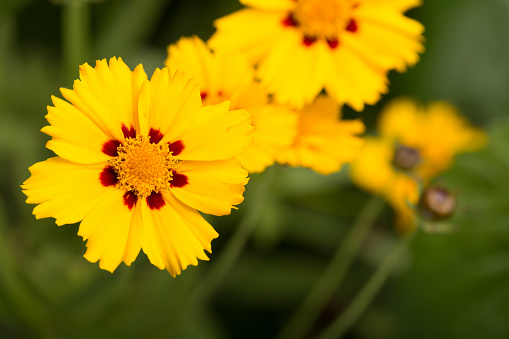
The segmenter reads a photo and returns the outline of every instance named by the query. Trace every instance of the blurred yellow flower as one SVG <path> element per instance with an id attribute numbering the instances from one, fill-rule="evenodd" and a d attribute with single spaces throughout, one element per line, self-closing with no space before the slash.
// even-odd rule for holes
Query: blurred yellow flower
<path id="1" fill-rule="evenodd" d="M 312 102 L 322 89 L 339 102 L 347 104 L 360 112 L 366 104 L 374 104 L 387 89 L 387 71 L 394 69 L 401 71 L 416 63 L 424 49 L 422 44 L 424 27 L 417 21 L 404 16 L 405 11 L 420 4 L 420 0 L 385 1 L 365 0 L 239 0 L 247 7 L 215 21 L 217 31 L 208 42 L 214 50 L 230 53 L 245 53 L 253 64 L 258 64 L 257 75 L 277 101 L 299 108 Z"/>
<path id="2" fill-rule="evenodd" d="M 330 97 L 321 94 L 311 105 L 306 106 L 298 112 L 299 120 L 297 134 L 291 146 L 278 153 L 277 161 L 283 165 L 308 167 L 322 174 L 329 174 L 340 170 L 343 164 L 352 161 L 362 146 L 363 140 L 358 135 L 364 132 L 366 126 L 359 120 L 341 120 L 340 105 Z"/>
<path id="3" fill-rule="evenodd" d="M 399 225 L 403 227 L 415 224 L 412 206 L 419 202 L 420 192 L 420 186 L 426 186 L 433 177 L 450 167 L 455 156 L 460 153 L 481 149 L 486 142 L 487 138 L 484 132 L 471 126 L 457 111 L 453 106 L 445 102 L 437 102 L 431 103 L 425 108 L 421 107 L 411 100 L 405 98 L 395 100 L 388 104 L 382 112 L 379 121 L 379 138 L 368 137 L 363 148 L 351 166 L 351 177 L 356 184 L 372 193 L 384 196 L 398 213 Z"/>
<path id="4" fill-rule="evenodd" d="M 204 105 L 217 104 L 226 100 L 231 101 L 232 107 L 247 109 L 251 115 L 252 123 L 254 127 L 253 134 L 254 139 L 253 143 L 237 156 L 244 168 L 251 172 L 261 172 L 267 167 L 274 163 L 276 155 L 283 147 L 287 147 L 291 144 L 296 133 L 297 115 L 292 111 L 280 105 L 269 103 L 268 97 L 259 82 L 255 81 L 253 68 L 249 64 L 246 59 L 238 55 L 228 55 L 212 53 L 201 39 L 197 37 L 182 38 L 175 44 L 168 46 L 168 57 L 165 62 L 170 71 L 181 70 L 194 79 L 200 87 L 202 98 Z"/>
<path id="5" fill-rule="evenodd" d="M 189 265 L 197 265 L 198 259 L 208 260 L 204 250 L 211 251 L 211 241 L 219 235 L 197 210 L 214 215 L 229 214 L 233 206 L 242 202 L 247 173 L 235 158 L 252 140 L 248 135 L 252 128 L 248 112 L 244 110 L 229 111 L 229 104 L 212 105 L 202 108 L 198 86 L 178 71 L 171 77 L 167 68 L 157 69 L 149 81 L 141 64 L 132 72 L 121 59 L 111 58 L 109 64 L 104 60 L 98 61 L 95 68 L 85 64 L 80 67 L 80 79 L 75 81 L 72 90 L 62 88 L 61 92 L 66 101 L 52 96 L 53 106 L 48 107 L 47 119 L 50 124 L 41 130 L 53 138 L 46 145 L 58 155 L 30 167 L 31 175 L 22 186 L 24 193 L 28 196 L 27 203 L 38 204 L 33 212 L 37 218 L 55 217 L 57 225 L 81 222 L 78 233 L 87 243 L 85 258 L 92 262 L 98 262 L 101 268 L 113 272 L 123 260 L 129 266 L 143 248 L 151 263 L 175 276 Z"/>

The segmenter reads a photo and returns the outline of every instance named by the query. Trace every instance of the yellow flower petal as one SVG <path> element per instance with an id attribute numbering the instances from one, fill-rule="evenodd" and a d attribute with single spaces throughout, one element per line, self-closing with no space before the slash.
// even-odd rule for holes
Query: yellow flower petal
<path id="1" fill-rule="evenodd" d="M 229 214 L 234 205 L 240 204 L 243 200 L 244 184 L 246 183 L 247 171 L 241 168 L 237 160 L 233 159 L 218 161 L 182 161 L 178 169 L 178 173 L 186 176 L 189 183 L 180 188 L 175 187 L 170 190 L 178 199 L 187 205 L 207 214 L 220 215 L 224 215 Z"/>
<path id="2" fill-rule="evenodd" d="M 142 68 L 135 73 L 131 72 L 121 59 L 110 58 L 109 66 L 105 59 L 97 61 L 95 69 L 85 63 L 80 68 L 80 79 L 74 82 L 73 90 L 61 89 L 62 95 L 78 109 L 86 115 L 108 135 L 110 139 L 123 140 L 124 138 L 121 129 L 122 124 L 128 127 L 133 126 L 134 118 L 134 103 L 137 97 L 139 89 L 139 78 L 145 76 Z"/>
<path id="3" fill-rule="evenodd" d="M 83 113 L 67 102 L 56 97 L 52 96 L 53 106 L 48 106 L 48 114 L 46 118 L 50 124 L 41 130 L 53 138 L 49 141 L 46 146 L 60 156 L 70 161 L 87 164 L 109 161 L 110 157 L 101 151 L 103 146 L 109 139 L 107 135 L 93 122 Z"/>
<path id="4" fill-rule="evenodd" d="M 214 21 L 214 26 L 218 29 L 217 33 L 212 36 L 208 42 L 209 46 L 215 51 L 227 54 L 234 53 L 239 53 L 246 56 L 252 64 L 257 63 L 270 49 L 273 44 L 278 44 L 278 37 L 281 33 L 281 21 L 286 17 L 284 13 L 274 12 L 267 12 L 250 9 L 243 9 Z"/>
<path id="5" fill-rule="evenodd" d="M 424 48 L 420 37 L 424 30 L 424 26 L 418 22 L 408 18 L 399 13 L 385 9 L 374 7 L 364 7 L 359 10 L 359 20 L 362 20 L 362 26 L 359 31 L 358 38 L 362 43 L 372 46 L 375 50 L 377 55 L 387 58 L 391 61 L 387 68 L 405 71 L 408 65 L 414 65 L 419 59 L 419 54 L 424 52 Z"/>
<path id="6" fill-rule="evenodd" d="M 422 108 L 417 105 L 414 101 L 408 98 L 399 98 L 391 101 L 384 107 L 380 115 L 378 123 L 378 131 L 382 137 L 395 140 L 399 140 L 409 146 L 415 146 L 422 137 L 419 133 L 421 121 Z"/>
<path id="7" fill-rule="evenodd" d="M 312 105 L 306 106 L 299 113 L 299 124 L 296 138 L 291 146 L 280 151 L 277 157 L 277 161 L 284 165 L 308 167 L 322 174 L 329 174 L 340 170 L 343 164 L 347 163 L 353 160 L 362 145 L 364 141 L 356 135 L 364 132 L 364 125 L 360 120 L 348 121 L 340 121 L 339 105 L 334 100 L 329 97 L 321 95 L 315 101 Z"/>
<path id="8" fill-rule="evenodd" d="M 127 246 L 133 217 L 133 212 L 124 203 L 123 198 L 124 192 L 120 190 L 114 190 L 100 202 L 101 204 L 92 209 L 82 221 L 79 228 L 78 235 L 82 236 L 84 240 L 87 240 L 87 251 L 84 257 L 91 262 L 97 262 L 99 259 L 99 267 L 106 270 L 113 272 L 124 259 L 124 255 L 128 264 L 133 260 L 132 256 L 136 257 L 141 247 L 139 240 L 131 238 L 131 242 L 136 241 L 134 244 L 130 244 L 129 251 Z M 127 249 L 130 255 L 125 255 Z"/>
<path id="9" fill-rule="evenodd" d="M 105 197 L 115 188 L 103 186 L 100 181 L 100 175 L 106 164 L 94 164 L 86 165 L 74 163 L 58 157 L 54 157 L 42 162 L 37 163 L 29 168 L 32 176 L 22 184 L 23 192 L 28 196 L 26 203 L 37 204 L 33 212 L 37 219 L 51 217 L 55 217 L 57 225 L 70 224 L 81 221 L 93 208 L 102 202 Z"/>
<path id="10" fill-rule="evenodd" d="M 162 70 L 156 69 L 149 83 L 144 84 L 140 97 L 140 105 L 139 109 L 144 109 L 144 113 L 139 113 L 140 117 L 145 116 L 147 120 L 147 126 L 156 127 L 164 136 L 161 142 L 166 142 L 178 140 L 183 133 L 188 130 L 195 120 L 199 118 L 201 106 L 200 92 L 198 86 L 182 72 L 177 72 L 171 76 L 167 68 L 163 68 Z M 149 112 L 145 112 L 148 108 Z"/>
<path id="11" fill-rule="evenodd" d="M 368 6 L 368 4 L 370 5 L 381 6 L 393 9 L 399 11 L 403 13 L 412 8 L 422 5 L 422 1 L 420 0 L 363 0 Z"/>
<path id="12" fill-rule="evenodd" d="M 198 259 L 203 260 L 209 260 L 203 249 L 210 251 L 210 242 L 218 235 L 197 211 L 181 203 L 170 194 L 165 194 L 164 198 L 166 202 L 164 206 L 157 210 L 150 209 L 144 200 L 141 201 L 142 218 L 144 223 L 144 235 L 142 249 L 147 255 L 152 264 L 162 269 L 166 269 L 174 277 L 179 274 L 190 265 L 198 265 Z"/>
<path id="13" fill-rule="evenodd" d="M 332 55 L 333 60 L 329 65 L 328 76 L 325 83 L 325 88 L 328 94 L 340 102 L 347 104 L 357 111 L 363 111 L 365 103 L 369 104 L 373 104 L 377 102 L 382 94 L 388 91 L 387 85 L 388 81 L 385 72 L 379 69 L 373 68 L 359 57 L 347 49 L 340 49 Z"/>
<path id="14" fill-rule="evenodd" d="M 208 48 L 198 37 L 194 36 L 190 38 L 181 38 L 178 42 L 167 47 L 168 57 L 165 61 L 165 66 L 167 66 L 171 75 L 178 70 L 185 72 L 186 76 L 191 78 L 200 86 L 200 90 L 211 89 L 217 90 L 216 84 L 217 80 L 221 75 L 217 73 L 217 65 Z"/>
<path id="15" fill-rule="evenodd" d="M 225 100 L 232 100 L 232 106 L 236 108 L 246 108 L 237 104 L 237 98 L 254 80 L 254 73 L 248 62 L 245 58 L 238 54 L 218 55 L 211 52 L 202 40 L 195 36 L 191 38 L 182 38 L 175 44 L 168 47 L 168 57 L 165 63 L 168 66 L 170 73 L 180 70 L 192 78 L 199 85 L 204 105 L 217 104 Z"/>
<path id="16" fill-rule="evenodd" d="M 261 106 L 256 106 L 250 109 L 253 123 L 255 127 L 252 134 L 254 138 L 253 143 L 249 146 L 240 154 L 236 157 L 241 161 L 242 166 L 251 173 L 261 172 L 267 167 L 273 164 L 278 153 L 285 148 L 291 146 L 297 132 L 298 117 L 296 113 L 278 105 L 265 105 Z"/>
<path id="17" fill-rule="evenodd" d="M 329 71 L 327 60 L 327 47 L 325 43 L 320 42 L 308 47 L 302 44 L 301 37 L 296 34 L 289 34 L 286 41 L 273 48 L 271 52 L 260 65 L 257 74 L 260 78 L 262 83 L 270 93 L 274 93 L 276 101 L 284 104 L 286 103 L 295 108 L 300 108 L 305 104 L 311 103 L 323 87 L 326 78 Z"/>
<path id="18" fill-rule="evenodd" d="M 266 10 L 289 11 L 295 7 L 295 0 L 239 0 L 243 5 L 252 7 L 253 8 Z"/>
<path id="19" fill-rule="evenodd" d="M 395 177 L 395 173 L 391 165 L 392 159 L 394 155 L 393 143 L 389 140 L 370 138 L 366 138 L 363 146 L 355 159 L 350 166 L 350 173 L 352 180 L 355 184 L 372 193 L 377 194 L 382 194 L 386 189 L 387 185 L 390 186 Z"/>
<path id="20" fill-rule="evenodd" d="M 210 105 L 202 108 L 200 115 L 191 128 L 181 134 L 174 137 L 173 139 L 182 140 L 185 146 L 184 151 L 179 155 L 179 159 L 186 160 L 220 160 L 230 158 L 239 154 L 253 141 L 252 136 L 246 135 L 254 129 L 251 123 L 250 114 L 245 110 L 240 110 L 228 111 L 229 107 L 229 102 L 225 102 L 217 105 Z"/>

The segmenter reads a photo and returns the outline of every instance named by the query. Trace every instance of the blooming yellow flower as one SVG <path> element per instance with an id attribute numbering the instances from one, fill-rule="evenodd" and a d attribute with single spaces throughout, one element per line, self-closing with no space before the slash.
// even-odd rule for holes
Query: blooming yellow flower
<path id="1" fill-rule="evenodd" d="M 340 105 L 328 96 L 319 95 L 313 104 L 306 106 L 298 112 L 299 117 L 298 132 L 291 146 L 279 152 L 277 159 L 279 163 L 284 165 L 308 167 L 322 174 L 329 174 L 340 170 L 342 165 L 353 160 L 362 146 L 363 140 L 357 135 L 363 133 L 365 129 L 364 124 L 359 120 L 341 120 Z"/>
<path id="2" fill-rule="evenodd" d="M 28 203 L 37 204 L 33 212 L 37 218 L 55 217 L 57 225 L 81 222 L 78 233 L 87 243 L 85 258 L 92 262 L 98 262 L 101 268 L 113 272 L 123 260 L 129 266 L 143 248 L 151 263 L 175 276 L 189 265 L 197 265 L 197 259 L 208 260 L 204 250 L 211 251 L 211 241 L 219 235 L 203 218 L 197 210 L 214 215 L 229 214 L 232 206 L 242 202 L 247 173 L 233 157 L 242 151 L 252 140 L 248 135 L 252 128 L 248 112 L 244 110 L 229 111 L 229 103 L 202 108 L 199 88 L 180 71 L 170 76 L 168 69 L 156 70 L 149 81 L 141 64 L 132 72 L 121 59 L 111 58 L 109 64 L 104 60 L 98 61 L 95 68 L 85 64 L 80 67 L 80 79 L 75 81 L 72 90 L 62 88 L 61 92 L 66 101 L 52 96 L 53 106 L 48 107 L 47 119 L 50 124 L 41 130 L 53 138 L 46 145 L 58 155 L 30 167 L 31 176 L 22 186 Z"/>
<path id="3" fill-rule="evenodd" d="M 215 50 L 247 54 L 252 63 L 259 65 L 257 75 L 278 101 L 298 108 L 312 102 L 324 87 L 328 94 L 341 103 L 345 103 L 360 112 L 366 104 L 374 104 L 387 89 L 387 71 L 394 69 L 404 71 L 408 65 L 414 65 L 423 51 L 422 39 L 423 25 L 403 15 L 405 11 L 420 4 L 420 0 L 385 1 L 373 0 L 239 0 L 247 7 L 217 20 L 215 24 L 217 31 L 208 43 Z"/>
<path id="4" fill-rule="evenodd" d="M 366 142 L 351 167 L 351 177 L 356 184 L 372 193 L 384 196 L 397 212 L 400 226 L 405 227 L 415 225 L 413 207 L 419 200 L 420 194 L 420 186 L 426 187 L 431 179 L 450 167 L 455 156 L 460 153 L 477 150 L 487 142 L 485 133 L 471 126 L 458 112 L 453 106 L 445 102 L 437 102 L 431 103 L 426 107 L 421 107 L 411 100 L 406 98 L 394 100 L 385 107 L 381 114 L 379 121 L 379 138 L 366 138 Z"/>
<path id="5" fill-rule="evenodd" d="M 254 126 L 253 134 L 254 140 L 237 158 L 241 161 L 242 166 L 250 172 L 260 172 L 275 162 L 275 157 L 281 148 L 289 146 L 293 140 L 296 132 L 297 117 L 295 113 L 284 107 L 269 102 L 267 94 L 259 83 L 254 80 L 253 69 L 243 57 L 236 55 L 213 54 L 199 37 L 191 38 L 182 38 L 175 44 L 168 46 L 168 57 L 165 62 L 170 71 L 181 70 L 192 77 L 199 84 L 204 105 L 220 103 L 225 100 L 231 101 L 232 107 L 247 109 L 251 115 L 252 122 Z"/>

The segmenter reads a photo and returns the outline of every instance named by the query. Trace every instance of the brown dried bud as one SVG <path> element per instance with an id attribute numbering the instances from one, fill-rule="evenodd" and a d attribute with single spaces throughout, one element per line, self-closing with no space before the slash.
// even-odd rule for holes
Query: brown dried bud
<path id="1" fill-rule="evenodd" d="M 421 163 L 421 158 L 420 153 L 418 149 L 402 145 L 398 145 L 395 149 L 394 153 L 394 157 L 393 161 L 396 166 L 403 170 L 411 170 Z"/>
<path id="2" fill-rule="evenodd" d="M 441 187 L 435 186 L 430 186 L 425 190 L 421 196 L 419 203 L 419 208 L 423 216 L 428 219 L 435 220 L 441 220 L 449 218 L 454 212 L 456 207 L 456 200 L 453 194 L 447 190 Z"/>

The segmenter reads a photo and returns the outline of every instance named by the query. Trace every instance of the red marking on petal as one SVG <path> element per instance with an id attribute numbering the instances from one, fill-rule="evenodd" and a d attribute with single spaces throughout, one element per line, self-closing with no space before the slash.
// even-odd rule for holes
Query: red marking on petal
<path id="1" fill-rule="evenodd" d="M 179 188 L 183 187 L 188 184 L 188 180 L 187 176 L 183 174 L 177 173 L 174 170 L 172 174 L 172 179 L 170 182 L 170 187 L 173 188 Z"/>
<path id="2" fill-rule="evenodd" d="M 200 93 L 200 96 L 202 100 L 205 100 L 208 94 L 208 93 L 204 91 Z"/>
<path id="3" fill-rule="evenodd" d="M 136 136 L 136 132 L 132 126 L 129 128 L 128 128 L 124 125 L 123 124 L 121 128 L 123 133 L 123 134 L 125 138 L 135 138 Z"/>
<path id="4" fill-rule="evenodd" d="M 114 171 L 113 167 L 109 166 L 106 166 L 100 174 L 99 178 L 101 182 L 102 185 L 106 187 L 115 185 L 118 181 L 117 173 Z"/>
<path id="5" fill-rule="evenodd" d="M 289 27 L 293 27 L 298 26 L 298 23 L 295 18 L 292 14 L 293 13 L 289 13 L 287 17 L 282 21 L 283 26 Z"/>
<path id="6" fill-rule="evenodd" d="M 318 38 L 314 37 L 305 36 L 302 42 L 303 42 L 304 45 L 309 47 L 310 46 L 316 42 Z"/>
<path id="7" fill-rule="evenodd" d="M 349 31 L 353 33 L 357 32 L 358 28 L 358 26 L 355 20 L 351 19 L 348 24 L 346 28 L 347 31 Z"/>
<path id="8" fill-rule="evenodd" d="M 185 147 L 184 143 L 180 140 L 177 140 L 177 141 L 170 143 L 170 142 L 168 143 L 169 151 L 172 152 L 172 156 L 176 156 L 180 154 L 184 149 Z"/>
<path id="9" fill-rule="evenodd" d="M 164 135 L 158 130 L 154 130 L 156 129 L 151 128 L 149 132 L 150 142 L 153 143 L 157 144 L 163 137 Z"/>
<path id="10" fill-rule="evenodd" d="M 114 157 L 118 156 L 118 145 L 119 147 L 121 143 L 117 140 L 109 140 L 103 144 L 102 151 L 105 154 Z"/>
<path id="11" fill-rule="evenodd" d="M 327 43 L 331 49 L 334 49 L 338 47 L 339 45 L 339 40 L 335 39 L 336 40 L 327 40 Z"/>
<path id="12" fill-rule="evenodd" d="M 149 207 L 149 208 L 158 210 L 164 206 L 165 204 L 165 202 L 163 198 L 161 193 L 157 193 L 153 192 L 148 196 L 146 198 L 147 203 Z"/>
<path id="13" fill-rule="evenodd" d="M 124 204 L 131 210 L 136 203 L 137 201 L 137 196 L 131 191 L 127 191 L 123 196 Z"/>

